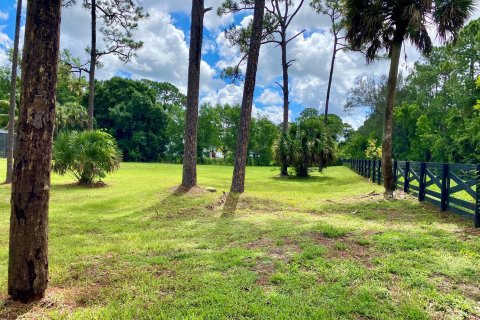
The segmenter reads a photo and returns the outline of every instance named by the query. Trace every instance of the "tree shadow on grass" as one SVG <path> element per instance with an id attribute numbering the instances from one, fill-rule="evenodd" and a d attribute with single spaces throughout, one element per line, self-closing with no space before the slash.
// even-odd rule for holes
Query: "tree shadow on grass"
<path id="1" fill-rule="evenodd" d="M 304 177 L 292 176 L 271 176 L 270 179 L 277 181 L 293 182 L 312 183 L 316 183 L 334 180 L 338 180 L 337 179 L 332 177 L 326 176 L 319 176 L 315 175 L 313 176 Z"/>
<path id="2" fill-rule="evenodd" d="M 387 201 L 373 197 L 369 198 L 360 198 L 352 202 L 335 202 L 322 205 L 319 209 L 320 212 L 327 212 L 337 214 L 342 214 L 351 215 L 357 219 L 376 222 L 386 225 L 403 227 L 407 224 L 413 227 L 416 226 L 440 224 L 450 224 L 466 233 L 480 235 L 480 230 L 474 228 L 473 219 L 469 219 L 456 214 L 452 212 L 442 212 L 436 207 L 427 203 L 421 203 L 412 198 L 410 199 L 400 199 L 392 201 Z"/>
<path id="3" fill-rule="evenodd" d="M 233 193 L 231 192 L 226 195 L 226 199 L 222 210 L 222 217 L 229 217 L 233 216 L 237 208 L 240 197 L 240 193 Z"/>
<path id="4" fill-rule="evenodd" d="M 68 183 L 64 184 L 52 184 L 51 186 L 51 190 L 54 191 L 78 190 L 93 189 L 99 189 L 108 187 L 108 185 L 102 181 L 101 181 L 96 182 L 91 184 L 88 184 L 77 182 Z"/>

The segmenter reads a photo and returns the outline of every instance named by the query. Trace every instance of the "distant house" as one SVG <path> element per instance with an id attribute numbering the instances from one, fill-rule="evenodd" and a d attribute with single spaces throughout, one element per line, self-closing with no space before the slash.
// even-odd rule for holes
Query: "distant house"
<path id="1" fill-rule="evenodd" d="M 224 157 L 223 152 L 219 149 L 215 147 L 211 147 L 211 148 L 203 150 L 203 154 L 207 156 L 206 157 L 213 159 L 224 159 Z"/>
<path id="2" fill-rule="evenodd" d="M 8 140 L 8 131 L 3 129 L 0 129 L 0 157 L 5 157 L 7 156 Z"/>

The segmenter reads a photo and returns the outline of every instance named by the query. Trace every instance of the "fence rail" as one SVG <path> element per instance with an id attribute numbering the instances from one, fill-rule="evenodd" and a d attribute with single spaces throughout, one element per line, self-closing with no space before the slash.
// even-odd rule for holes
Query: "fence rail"
<path id="1" fill-rule="evenodd" d="M 393 165 L 394 178 L 396 187 L 407 193 L 417 196 L 419 201 L 424 202 L 428 202 L 440 208 L 441 211 L 450 211 L 474 220 L 475 227 L 480 228 L 480 165 L 460 164 L 437 163 L 402 161 L 394 160 Z M 383 181 L 381 166 L 381 160 L 351 159 L 343 160 L 343 164 L 360 175 L 380 185 Z"/>

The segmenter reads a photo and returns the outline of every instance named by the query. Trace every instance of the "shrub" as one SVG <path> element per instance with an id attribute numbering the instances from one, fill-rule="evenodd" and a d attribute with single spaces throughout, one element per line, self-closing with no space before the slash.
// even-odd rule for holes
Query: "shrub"
<path id="1" fill-rule="evenodd" d="M 65 132 L 61 132 L 57 137 L 53 146 L 53 171 L 62 175 L 70 172 L 81 184 L 92 184 L 119 168 L 122 155 L 117 143 L 113 137 L 107 133 L 98 131 L 89 131 L 79 132 L 75 131 Z"/>

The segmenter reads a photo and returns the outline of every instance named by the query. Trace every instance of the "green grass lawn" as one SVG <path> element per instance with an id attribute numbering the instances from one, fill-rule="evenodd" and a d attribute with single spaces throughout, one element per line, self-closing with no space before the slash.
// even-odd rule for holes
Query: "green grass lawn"
<path id="1" fill-rule="evenodd" d="M 333 167 L 308 179 L 279 178 L 277 169 L 254 167 L 247 168 L 247 193 L 237 198 L 222 194 L 229 189 L 232 168 L 224 166 L 199 166 L 199 182 L 202 187 L 216 187 L 216 194 L 197 189 L 184 195 L 174 192 L 181 179 L 181 166 L 165 164 L 141 164 L 125 163 L 119 171 L 105 180 L 107 188 L 86 188 L 75 185 L 70 177 L 53 176 L 50 212 L 50 281 L 46 299 L 35 303 L 22 304 L 9 301 L 6 296 L 10 187 L 0 186 L 0 319 L 208 319 L 478 319 L 480 315 L 480 233 L 472 227 L 473 223 L 450 213 L 440 213 L 434 207 L 419 204 L 414 198 L 387 202 L 382 201 L 381 188 L 343 167 Z M 5 162 L 1 162 L 0 176 L 4 176 Z"/>

